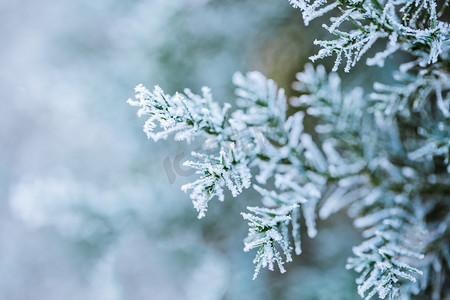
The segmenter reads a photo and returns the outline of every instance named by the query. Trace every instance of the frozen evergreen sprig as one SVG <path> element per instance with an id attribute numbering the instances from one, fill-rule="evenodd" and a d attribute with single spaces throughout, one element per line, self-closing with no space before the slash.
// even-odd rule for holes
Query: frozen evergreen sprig
<path id="1" fill-rule="evenodd" d="M 356 281 L 358 285 L 358 292 L 364 299 L 371 299 L 377 292 L 381 299 L 396 299 L 400 293 L 400 288 L 403 280 L 416 283 L 415 273 L 421 275 L 422 271 L 409 265 L 408 261 L 412 259 L 417 261 L 425 257 L 419 251 L 423 249 L 408 249 L 406 245 L 409 238 L 406 234 L 409 228 L 414 227 L 417 231 L 418 221 L 410 210 L 411 206 L 407 197 L 401 194 L 396 195 L 391 192 L 374 189 L 357 205 L 359 209 L 359 215 L 355 220 L 355 227 L 365 229 L 363 234 L 367 239 L 360 245 L 353 248 L 354 257 L 348 259 L 347 268 L 353 269 L 362 275 Z"/>
<path id="2" fill-rule="evenodd" d="M 139 107 L 138 116 L 146 115 L 150 116 L 145 123 L 144 130 L 148 137 L 156 141 L 160 139 L 165 139 L 174 132 L 176 140 L 183 140 L 188 139 L 205 132 L 209 134 L 216 135 L 220 133 L 223 128 L 226 113 L 230 106 L 229 104 L 225 104 L 221 109 L 217 103 L 213 101 L 210 89 L 205 86 L 202 90 L 202 96 L 193 94 L 189 89 L 186 89 L 184 94 L 177 93 L 172 96 L 165 94 L 159 86 L 156 85 L 152 93 L 142 85 L 138 85 L 135 89 L 136 96 L 136 100 L 128 99 L 130 105 Z M 160 131 L 156 131 L 157 127 L 158 122 Z"/>
<path id="3" fill-rule="evenodd" d="M 317 235 L 316 212 L 323 219 L 346 207 L 356 227 L 362 229 L 365 241 L 353 250 L 355 257 L 348 259 L 348 267 L 362 274 L 357 281 L 359 294 L 368 300 L 377 294 L 381 298 L 396 299 L 421 294 L 436 300 L 448 293 L 445 285 L 450 267 L 449 235 L 450 191 L 449 73 L 448 66 L 449 42 L 449 25 L 441 20 L 449 1 L 362 1 L 291 0 L 292 4 L 302 10 L 305 23 L 339 7 L 341 16 L 331 18 L 331 25 L 323 26 L 337 36 L 336 40 L 315 42 L 323 47 L 312 60 L 337 54 L 334 70 L 346 59 L 346 71 L 356 64 L 378 39 L 388 39 L 387 48 L 366 61 L 368 65 L 383 66 L 385 59 L 398 50 L 404 50 L 415 56 L 414 60 L 401 66 L 395 77 L 397 85 L 375 83 L 373 94 L 368 96 L 358 87 L 343 92 L 338 74 L 327 74 L 324 68 L 307 65 L 304 72 L 299 73 L 293 87 L 301 95 L 291 99 L 289 112 L 284 90 L 258 72 L 234 75 L 233 82 L 237 87 L 236 109 L 231 114 L 227 104 L 222 108 L 212 99 L 209 89 L 204 88 L 201 97 L 187 90 L 184 94 L 166 95 L 157 87 L 152 93 L 138 85 L 136 100 L 129 103 L 140 107 L 139 114 L 150 115 L 143 130 L 154 139 L 165 138 L 173 132 L 178 140 L 204 137 L 203 150 L 216 151 L 216 155 L 193 153 L 200 160 L 186 162 L 201 176 L 198 180 L 184 186 L 184 190 L 192 190 L 191 197 L 200 217 L 204 216 L 210 200 L 215 196 L 224 200 L 224 185 L 236 196 L 251 186 L 261 194 L 261 207 L 250 207 L 250 213 L 242 213 L 250 227 L 244 250 L 256 249 L 254 279 L 264 267 L 273 270 L 275 263 L 283 273 L 284 264 L 292 260 L 292 251 L 301 254 L 300 217 L 304 217 L 309 237 Z M 317 125 L 309 132 L 303 128 L 304 117 L 312 117 Z M 258 184 L 251 185 L 252 172 Z M 161 126 L 156 134 L 156 122 Z M 345 31 L 349 24 L 353 29 Z"/>
<path id="4" fill-rule="evenodd" d="M 250 186 L 251 166 L 259 169 L 256 179 L 259 184 L 266 184 L 269 179 L 273 180 L 277 191 L 268 191 L 255 185 L 255 189 L 263 195 L 263 204 L 271 209 L 286 213 L 293 227 L 292 236 L 296 253 L 301 254 L 299 224 L 300 211 L 304 217 L 308 235 L 313 238 L 316 234 L 316 206 L 326 190 L 327 183 L 331 180 L 348 177 L 357 173 L 362 167 L 360 162 L 346 165 L 339 155 L 331 139 L 321 150 L 310 134 L 303 131 L 304 112 L 299 111 L 288 117 L 287 112 L 287 101 L 283 90 L 278 88 L 274 82 L 257 72 L 251 72 L 245 75 L 238 73 L 232 78 L 237 88 L 236 92 L 238 109 L 228 115 L 213 102 L 209 92 L 201 98 L 187 91 L 185 95 L 177 94 L 171 97 L 165 94 L 158 88 L 152 93 L 139 86 L 136 98 L 141 100 L 130 104 L 141 106 L 139 113 L 150 116 L 146 123 L 155 122 L 158 118 L 162 118 L 161 131 L 156 135 L 166 137 L 175 131 L 175 139 L 181 131 L 185 139 L 202 135 L 205 139 L 203 146 L 204 150 L 211 151 L 218 147 L 218 156 L 193 153 L 200 161 L 187 161 L 185 165 L 194 168 L 201 177 L 197 180 L 182 187 L 184 191 L 191 191 L 190 196 L 201 218 L 205 216 L 209 201 L 216 195 L 220 201 L 224 199 L 223 187 L 226 186 L 235 197 Z M 305 90 L 312 98 L 315 92 L 331 95 L 329 88 L 340 94 L 339 80 L 333 74 L 334 82 L 329 85 L 326 75 L 322 86 L 316 86 L 315 90 Z M 336 112 L 342 117 L 349 114 L 348 110 L 344 113 L 342 104 L 350 105 L 348 98 L 335 104 L 336 111 L 332 111 L 330 116 L 322 126 L 333 126 L 342 119 L 335 117 Z M 316 71 L 310 68 L 305 72 L 313 79 Z M 258 255 L 270 255 L 270 252 L 258 252 Z M 262 261 L 271 261 L 270 257 L 266 258 L 260 257 Z M 149 133 L 149 127 L 145 125 L 143 130 Z M 318 72 L 325 74 L 323 68 L 319 67 Z M 212 113 L 205 114 L 206 108 L 215 107 L 207 111 Z M 292 206 L 300 206 L 292 213 Z M 271 266 L 264 263 L 257 268 Z M 168 109 L 172 107 L 180 107 L 180 109 Z M 278 257 L 279 263 L 285 263 Z"/>
<path id="5" fill-rule="evenodd" d="M 416 266 L 416 261 L 411 265 L 405 262 L 412 256 L 417 260 L 422 256 L 403 247 L 403 243 L 408 244 L 408 234 L 411 230 L 412 217 L 398 218 L 394 215 L 409 212 L 405 202 L 391 201 L 387 209 L 386 195 L 393 195 L 393 199 L 404 198 L 403 193 L 415 194 L 423 201 L 422 195 L 434 187 L 433 182 L 421 181 L 419 176 L 436 176 L 430 168 L 423 168 L 422 162 L 408 166 L 402 165 L 409 160 L 408 152 L 403 151 L 402 142 L 394 119 L 378 121 L 359 87 L 345 94 L 341 89 L 339 77 L 334 73 L 327 75 L 322 66 L 315 69 L 308 65 L 304 72 L 297 74 L 298 82 L 293 85 L 303 95 L 292 99 L 291 103 L 319 120 L 315 129 L 318 140 L 314 140 L 303 128 L 304 112 L 300 111 L 288 117 L 286 113 L 286 99 L 283 92 L 258 72 L 234 76 L 234 81 L 238 86 L 237 92 L 239 108 L 228 117 L 223 116 L 223 125 L 212 134 L 208 129 L 202 133 L 206 138 L 203 148 L 211 150 L 211 145 L 220 145 L 219 156 L 195 154 L 202 161 L 185 163 L 201 175 L 200 179 L 183 187 L 184 191 L 192 189 L 191 197 L 200 217 L 204 216 L 210 199 L 214 196 L 224 199 L 222 187 L 227 186 L 235 197 L 250 185 L 250 169 L 255 166 L 260 172 L 255 178 L 260 185 L 265 185 L 269 179 L 273 179 L 276 190 L 268 190 L 257 185 L 252 186 L 261 194 L 263 207 L 255 207 L 243 215 L 250 223 L 249 235 L 245 241 L 245 251 L 257 248 L 255 260 L 255 279 L 263 266 L 273 270 L 274 263 L 284 272 L 284 264 L 292 259 L 292 249 L 297 254 L 301 254 L 299 212 L 304 216 L 310 238 L 317 233 L 315 222 L 317 205 L 323 200 L 319 213 L 321 218 L 326 218 L 335 212 L 349 205 L 359 227 L 365 227 L 369 219 L 371 228 L 365 232 L 367 241 L 355 249 L 356 258 L 349 260 L 349 266 L 371 277 L 370 283 L 362 279 L 358 280 L 360 294 L 369 298 L 377 293 L 381 297 L 398 295 L 401 286 L 408 287 L 401 279 L 416 280 L 412 273 L 422 273 Z M 445 177 L 439 177 L 439 184 L 445 188 Z"/>
<path id="6" fill-rule="evenodd" d="M 321 218 L 326 218 L 344 207 L 351 207 L 356 227 L 372 227 L 365 231 L 366 241 L 360 246 L 355 248 L 356 258 L 349 259 L 348 267 L 363 273 L 358 282 L 360 295 L 368 299 L 377 293 L 382 299 L 389 295 L 393 300 L 398 293 L 402 278 L 417 281 L 410 273 L 422 274 L 420 270 L 403 262 L 412 256 L 418 260 L 422 254 L 404 249 L 398 240 L 408 241 L 408 236 L 404 233 L 411 230 L 407 223 L 414 223 L 411 216 L 406 213 L 405 203 L 391 201 L 390 208 L 380 209 L 390 202 L 385 198 L 391 195 L 397 199 L 404 199 L 398 190 L 409 190 L 413 184 L 404 178 L 403 173 L 412 176 L 407 170 L 392 163 L 393 158 L 380 155 L 380 150 L 390 149 L 390 153 L 398 155 L 395 150 L 401 143 L 397 135 L 391 136 L 389 141 L 384 140 L 386 133 L 391 134 L 397 129 L 390 123 L 377 123 L 361 91 L 357 89 L 344 94 L 340 89 L 340 81 L 336 74 L 327 75 L 320 66 L 315 72 L 311 66 L 307 66 L 304 72 L 297 75 L 298 81 L 293 87 L 304 94 L 292 100 L 293 105 L 307 108 L 307 113 L 319 119 L 315 130 L 321 138 L 323 152 L 328 156 L 328 174 L 332 180 L 328 180 L 329 190 L 318 213 Z M 377 187 L 381 182 L 386 189 L 382 191 Z M 421 185 L 417 183 L 413 186 L 419 191 Z M 397 212 L 403 217 L 394 217 Z"/>
<path id="7" fill-rule="evenodd" d="M 401 117 L 404 119 L 410 119 L 418 115 L 421 117 L 429 117 L 436 113 L 438 114 L 437 121 L 448 121 L 450 118 L 450 73 L 445 63 L 438 63 L 426 68 L 421 68 L 418 60 L 401 65 L 399 70 L 394 73 L 394 79 L 399 83 L 396 85 L 388 85 L 376 82 L 374 86 L 376 92 L 370 95 L 371 99 L 376 102 L 373 109 L 380 111 L 387 116 L 396 117 Z M 438 108 L 434 113 L 432 105 L 434 105 Z"/>
<path id="8" fill-rule="evenodd" d="M 229 148 L 221 148 L 219 157 L 210 156 L 193 152 L 193 156 L 203 159 L 203 162 L 191 161 L 187 161 L 183 164 L 198 171 L 196 173 L 202 175 L 199 179 L 191 183 L 183 185 L 182 190 L 185 192 L 192 189 L 190 196 L 193 201 L 195 207 L 199 214 L 198 218 L 204 217 L 207 209 L 209 200 L 216 196 L 223 202 L 224 196 L 222 187 L 225 185 L 231 192 L 234 197 L 240 194 L 243 189 L 249 188 L 251 176 L 250 170 L 248 169 L 245 157 L 240 157 L 232 143 Z"/>
<path id="9" fill-rule="evenodd" d="M 170 134 L 174 134 L 176 140 L 190 140 L 197 136 L 204 137 L 203 149 L 208 152 L 219 151 L 218 156 L 193 153 L 201 161 L 188 161 L 184 165 L 196 169 L 201 176 L 198 180 L 182 187 L 184 191 L 192 190 L 190 195 L 199 214 L 199 218 L 204 217 L 209 201 L 216 195 L 220 201 L 224 199 L 222 186 L 227 186 L 234 197 L 250 186 L 251 175 L 249 165 L 260 159 L 269 155 L 265 151 L 267 137 L 285 137 L 286 98 L 282 89 L 278 89 L 275 83 L 257 72 L 250 72 L 245 76 L 237 72 L 233 80 L 237 87 L 238 109 L 231 114 L 227 113 L 230 106 L 226 103 L 223 108 L 213 101 L 209 88 L 204 87 L 202 96 L 196 95 L 186 89 L 184 94 L 166 95 L 157 85 L 152 93 L 141 85 L 136 87 L 136 97 L 137 101 L 129 100 L 130 105 L 139 107 L 138 115 L 149 115 L 144 127 L 144 132 L 156 141 L 161 138 L 167 138 Z M 155 131 L 159 122 L 159 131 Z"/>
<path id="10" fill-rule="evenodd" d="M 421 65 L 425 66 L 438 61 L 439 57 L 449 46 L 449 24 L 441 20 L 447 6 L 448 1 L 424 0 L 420 1 L 368 0 L 331 1 L 327 0 L 290 0 L 291 4 L 302 11 L 303 18 L 306 25 L 312 20 L 338 8 L 340 12 L 339 17 L 330 17 L 331 25 L 323 24 L 323 27 L 337 37 L 333 40 L 317 40 L 313 43 L 322 47 L 317 54 L 311 57 L 312 61 L 335 55 L 336 57 L 333 69 L 335 72 L 345 58 L 346 62 L 344 70 L 348 72 L 361 59 L 377 40 L 387 39 L 386 49 L 377 53 L 374 57 L 367 60 L 367 65 L 374 65 L 383 66 L 386 58 L 393 53 L 399 50 L 404 50 L 413 53 L 421 59 Z"/>
<path id="11" fill-rule="evenodd" d="M 286 262 L 292 261 L 290 241 L 288 233 L 288 225 L 292 222 L 291 214 L 297 209 L 297 205 L 280 207 L 279 209 L 272 209 L 256 207 L 250 207 L 246 208 L 252 213 L 242 213 L 244 219 L 249 221 L 249 234 L 245 241 L 245 246 L 244 251 L 248 251 L 255 248 L 258 249 L 254 260 L 255 268 L 253 279 L 257 278 L 261 268 L 265 267 L 273 271 L 275 262 L 281 273 L 285 273 L 284 262 L 280 252 L 277 247 L 277 244 L 285 257 Z"/>
<path id="12" fill-rule="evenodd" d="M 346 172 L 350 175 L 358 173 L 366 163 L 362 153 L 370 150 L 374 139 L 367 108 L 367 102 L 364 96 L 362 88 L 356 87 L 344 94 L 341 87 L 341 80 L 336 73 L 327 74 L 324 67 L 319 65 L 315 70 L 311 64 L 307 64 L 304 71 L 296 74 L 297 81 L 293 83 L 293 88 L 302 94 L 301 96 L 291 98 L 291 105 L 305 109 L 308 115 L 317 118 L 318 124 L 315 128 L 316 133 L 320 136 L 322 143 L 322 150 L 328 155 L 328 172 L 342 178 Z M 361 144 L 360 136 L 365 139 L 365 143 Z M 336 146 L 341 151 L 335 151 Z M 350 153 L 344 153 L 347 149 Z M 355 152 L 360 154 L 355 156 Z"/>

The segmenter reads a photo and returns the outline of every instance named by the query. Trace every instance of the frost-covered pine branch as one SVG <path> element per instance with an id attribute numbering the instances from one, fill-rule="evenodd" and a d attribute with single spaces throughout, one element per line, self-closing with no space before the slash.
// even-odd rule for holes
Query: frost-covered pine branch
<path id="1" fill-rule="evenodd" d="M 226 103 L 222 109 L 217 103 L 212 101 L 212 97 L 208 88 L 202 88 L 203 96 L 196 95 L 186 89 L 184 94 L 177 93 L 173 96 L 166 95 L 157 85 L 152 93 L 141 85 L 136 88 L 136 100 L 128 100 L 130 104 L 139 107 L 138 115 L 149 115 L 148 119 L 143 127 L 148 136 L 156 141 L 161 138 L 167 138 L 170 134 L 174 134 L 176 140 L 190 140 L 197 136 L 204 136 L 203 150 L 211 152 L 216 149 L 218 156 L 197 153 L 193 154 L 202 160 L 198 162 L 190 161 L 186 162 L 187 166 L 194 168 L 201 177 L 196 181 L 183 187 L 184 190 L 192 190 L 191 196 L 199 213 L 199 217 L 203 217 L 209 201 L 213 196 L 218 196 L 223 201 L 223 193 L 222 186 L 226 185 L 231 191 L 233 196 L 237 196 L 243 189 L 249 187 L 251 175 L 248 169 L 250 164 L 261 157 L 268 157 L 264 150 L 267 137 L 285 137 L 284 126 L 286 110 L 286 100 L 283 89 L 278 90 L 275 83 L 255 71 L 245 76 L 237 72 L 233 79 L 238 88 L 236 92 L 239 97 L 239 109 L 230 114 L 226 114 L 230 106 Z"/>
<path id="2" fill-rule="evenodd" d="M 421 58 L 421 65 L 425 66 L 437 62 L 444 49 L 449 45 L 449 24 L 442 20 L 449 1 L 423 0 L 419 1 L 371 0 L 351 0 L 347 1 L 331 0 L 290 0 L 291 4 L 302 11 L 303 18 L 306 25 L 312 20 L 338 8 L 340 12 L 339 16 L 330 18 L 331 25 L 322 24 L 324 28 L 337 37 L 333 40 L 317 40 L 313 43 L 322 47 L 317 54 L 311 57 L 312 61 L 335 55 L 335 64 L 333 70 L 337 70 L 343 59 L 345 59 L 345 72 L 349 71 L 376 42 L 381 39 L 387 40 L 385 51 L 377 53 L 374 57 L 367 60 L 367 65 L 377 65 L 382 67 L 386 58 L 393 53 L 399 50 L 408 51 Z"/>
<path id="3" fill-rule="evenodd" d="M 385 59 L 399 49 L 409 52 L 415 59 L 402 65 L 394 77 L 398 84 L 375 83 L 373 93 L 365 94 L 362 88 L 341 89 L 341 80 L 336 73 L 327 74 L 324 67 L 307 64 L 292 86 L 300 95 L 287 101 L 284 90 L 258 72 L 233 75 L 233 82 L 236 86 L 236 107 L 226 104 L 222 107 L 214 101 L 208 88 L 203 88 L 201 96 L 186 90 L 184 94 L 167 95 L 157 86 L 152 93 L 140 85 L 136 89 L 136 100 L 129 100 L 130 104 L 140 107 L 138 114 L 149 116 L 143 130 L 155 140 L 174 134 L 176 140 L 203 139 L 203 153 L 192 153 L 198 160 L 185 162 L 201 177 L 182 188 L 188 191 L 200 218 L 205 215 L 209 202 L 215 195 L 223 202 L 225 185 L 234 198 L 251 186 L 261 195 L 261 206 L 248 208 L 250 212 L 242 214 L 250 227 L 244 250 L 256 249 L 254 279 L 263 267 L 273 270 L 276 263 L 283 274 L 285 263 L 292 260 L 292 253 L 301 254 L 300 224 L 303 217 L 310 238 L 317 234 L 316 215 L 324 219 L 345 208 L 353 219 L 355 227 L 363 230 L 364 242 L 353 249 L 354 257 L 349 259 L 347 267 L 361 273 L 357 281 L 359 294 L 367 300 L 377 295 L 382 299 L 409 298 L 420 295 L 436 300 L 450 292 L 446 284 L 450 267 L 449 231 L 450 209 L 450 116 L 449 25 L 441 20 L 449 1 L 365 1 L 290 0 L 292 4 L 301 10 L 306 23 L 338 7 L 342 15 L 330 19 L 332 24 L 323 26 L 337 36 L 336 40 L 315 42 L 323 47 L 312 60 L 337 54 L 334 70 L 345 56 L 347 72 L 381 38 L 388 40 L 387 48 L 367 61 L 368 65 L 383 66 Z M 312 131 L 305 131 L 303 122 L 305 117 L 314 118 L 316 125 Z M 344 31 L 349 25 L 354 26 L 353 30 Z"/>
<path id="4" fill-rule="evenodd" d="M 188 90 L 185 94 L 165 95 L 157 86 L 153 93 L 138 85 L 136 98 L 140 101 L 129 100 L 129 104 L 140 106 L 139 115 L 150 115 L 143 128 L 148 136 L 156 140 L 161 137 L 165 138 L 174 132 L 176 140 L 189 139 L 200 135 L 204 137 L 203 149 L 210 151 L 218 147 L 219 156 L 192 153 L 202 161 L 187 161 L 185 165 L 194 168 L 201 177 L 192 183 L 183 186 L 183 191 L 192 190 L 191 197 L 200 217 L 204 216 L 210 200 L 216 195 L 222 201 L 224 197 L 222 186 L 227 186 L 234 197 L 250 186 L 251 174 L 249 168 L 254 167 L 259 168 L 259 173 L 255 178 L 258 183 L 265 184 L 270 177 L 274 179 L 278 193 L 265 191 L 257 186 L 254 187 L 263 195 L 263 204 L 285 214 L 286 219 L 291 213 L 291 206 L 302 204 L 302 210 L 308 229 L 308 235 L 312 237 L 316 235 L 315 220 L 315 210 L 328 179 L 328 159 L 339 163 L 332 144 L 328 145 L 330 157 L 325 157 L 310 135 L 302 131 L 304 113 L 300 111 L 290 116 L 286 115 L 287 102 L 283 89 L 278 89 L 275 83 L 254 71 L 245 76 L 237 72 L 233 79 L 236 87 L 238 109 L 226 116 L 226 109 L 220 109 L 216 103 L 212 102 L 209 90 L 205 88 L 203 97 L 194 95 Z M 296 219 L 292 221 L 295 230 L 294 239 L 296 253 L 301 254 L 297 212 Z M 160 131 L 153 133 L 157 128 L 155 121 L 159 119 Z M 261 267 L 271 266 L 264 263 L 257 266 L 256 272 Z M 354 166 L 350 173 L 354 173 L 358 166 Z M 291 250 L 283 249 L 285 253 L 289 254 Z M 264 251 L 258 255 L 270 255 Z M 343 166 L 334 166 L 334 171 Z M 259 261 L 267 261 L 261 257 Z"/>
<path id="5" fill-rule="evenodd" d="M 420 194 L 433 186 L 427 183 L 408 183 L 408 178 L 420 171 L 421 162 L 415 168 L 397 166 L 391 162 L 392 158 L 376 154 L 382 149 L 394 155 L 401 145 L 400 136 L 392 131 L 395 125 L 377 121 L 368 108 L 361 89 L 357 88 L 347 93 L 342 93 L 339 77 L 334 73 L 327 75 L 323 67 L 314 68 L 308 64 L 303 72 L 297 75 L 298 80 L 293 87 L 303 94 L 291 100 L 292 105 L 306 110 L 309 115 L 318 118 L 316 130 L 322 148 L 303 129 L 304 113 L 300 111 L 290 116 L 286 116 L 286 100 L 282 91 L 278 91 L 272 80 L 265 79 L 260 73 L 250 73 L 246 76 L 239 74 L 234 77 L 237 90 L 239 108 L 227 117 L 221 109 L 216 109 L 222 121 L 215 124 L 223 124 L 213 130 L 195 131 L 192 135 L 205 135 L 204 147 L 209 150 L 214 140 L 220 147 L 218 156 L 193 153 L 202 161 L 185 163 L 194 168 L 201 176 L 197 181 L 183 186 L 184 190 L 192 189 L 191 197 L 200 217 L 204 216 L 209 200 L 215 195 L 222 201 L 224 196 L 222 187 L 226 185 L 235 197 L 250 185 L 250 169 L 255 166 L 260 172 L 255 178 L 262 186 L 272 177 L 278 191 L 269 191 L 257 185 L 253 186 L 262 196 L 263 207 L 249 208 L 252 213 L 243 214 L 250 224 L 249 235 L 245 242 L 246 251 L 257 247 L 255 277 L 263 266 L 272 269 L 275 262 L 284 273 L 284 263 L 292 260 L 291 251 L 301 254 L 299 211 L 304 215 L 310 238 L 316 235 L 315 219 L 316 208 L 320 200 L 324 199 L 319 214 L 322 219 L 345 207 L 360 207 L 359 211 L 373 213 L 381 224 L 373 223 L 374 228 L 383 227 L 384 231 L 372 231 L 367 240 L 354 253 L 360 258 L 351 260 L 349 265 L 374 277 L 381 272 L 388 274 L 384 281 L 372 281 L 372 285 L 360 280 L 360 292 L 363 296 L 370 289 L 369 296 L 377 293 L 381 296 L 398 294 L 400 279 L 416 279 L 409 274 L 417 269 L 402 262 L 403 256 L 409 257 L 413 251 L 395 252 L 403 249 L 398 240 L 385 240 L 395 229 L 399 233 L 410 230 L 401 220 L 413 223 L 409 218 L 385 221 L 386 212 L 402 211 L 394 200 L 381 214 L 378 208 L 386 204 L 385 197 L 375 206 L 372 199 L 374 193 L 381 197 L 392 194 L 395 199 L 404 197 L 404 192 Z M 355 213 L 356 223 L 361 224 L 368 216 Z M 385 255 L 386 251 L 394 251 L 396 256 L 394 261 Z M 167 132 L 172 132 L 172 127 L 160 127 Z M 379 192 L 382 183 L 385 194 Z M 387 133 L 391 135 L 388 142 L 385 137 Z M 404 159 L 408 160 L 408 153 L 404 153 Z M 258 130 L 252 134 L 242 133 Z M 369 209 L 372 204 L 376 209 Z M 284 261 L 280 253 L 286 257 Z M 420 257 L 420 252 L 414 258 Z"/>

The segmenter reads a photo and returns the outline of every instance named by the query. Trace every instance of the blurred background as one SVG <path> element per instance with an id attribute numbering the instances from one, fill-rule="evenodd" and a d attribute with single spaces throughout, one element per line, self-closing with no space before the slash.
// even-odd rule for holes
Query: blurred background
<path id="1" fill-rule="evenodd" d="M 345 215 L 338 215 L 326 222 L 319 222 L 319 235 L 312 241 L 303 234 L 303 254 L 287 265 L 287 274 L 264 270 L 256 281 L 252 281 L 254 252 L 243 253 L 243 239 L 247 236 L 248 226 L 239 213 L 259 198 L 248 191 L 236 199 L 229 195 L 223 203 L 212 201 L 206 218 L 199 220 L 188 196 L 180 191 L 181 185 L 196 178 L 175 172 L 169 177 L 163 161 L 173 164 L 176 156 L 187 159 L 192 149 L 183 144 L 169 140 L 156 143 L 147 139 L 142 130 L 144 119 L 137 119 L 135 108 L 125 103 L 127 99 L 134 96 L 133 89 L 140 82 L 150 88 L 157 83 L 169 94 L 189 86 L 195 93 L 204 85 L 211 87 L 216 100 L 233 103 L 232 73 L 257 70 L 274 79 L 292 95 L 290 85 L 296 74 L 316 51 L 311 41 L 325 34 L 318 23 L 305 29 L 300 14 L 285 0 L 80 0 L 76 1 L 34 0 L 0 1 L 0 93 L 2 100 L 0 114 L 0 300 L 67 299 L 142 300 L 159 299 L 358 299 L 353 272 L 345 270 L 345 261 L 360 238 Z"/>

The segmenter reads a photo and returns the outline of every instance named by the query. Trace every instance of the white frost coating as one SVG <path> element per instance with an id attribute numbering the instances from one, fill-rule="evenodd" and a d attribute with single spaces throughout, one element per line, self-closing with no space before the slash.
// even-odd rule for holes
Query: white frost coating
<path id="1" fill-rule="evenodd" d="M 448 24 L 439 20 L 436 11 L 436 0 L 412 1 L 401 1 L 389 0 L 381 2 L 365 1 L 347 1 L 343 2 L 330 0 L 290 0 L 291 5 L 301 11 L 305 23 L 308 27 L 310 21 L 321 16 L 338 7 L 340 11 L 339 17 L 330 17 L 331 25 L 322 26 L 337 37 L 335 40 L 317 41 L 313 43 L 322 47 L 318 53 L 309 58 L 313 61 L 336 55 L 333 71 L 337 71 L 344 57 L 346 61 L 345 72 L 349 71 L 373 45 L 377 39 L 385 38 L 389 40 L 385 49 L 377 53 L 374 57 L 367 60 L 367 65 L 374 65 L 383 66 L 386 58 L 398 50 L 402 49 L 412 52 L 421 59 L 420 65 L 424 66 L 437 62 L 439 56 L 443 54 L 445 49 L 448 45 L 449 28 Z M 340 26 L 343 24 L 353 24 L 352 29 L 348 30 L 348 26 Z M 429 23 L 426 17 L 418 18 L 423 14 L 428 14 Z M 370 19 L 366 18 L 370 15 Z"/>

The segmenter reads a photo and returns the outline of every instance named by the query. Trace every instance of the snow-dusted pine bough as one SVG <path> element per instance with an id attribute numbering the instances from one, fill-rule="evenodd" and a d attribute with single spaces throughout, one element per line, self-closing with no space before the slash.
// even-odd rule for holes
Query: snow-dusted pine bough
<path id="1" fill-rule="evenodd" d="M 281 272 L 285 272 L 283 265 L 292 260 L 292 253 L 301 254 L 300 220 L 303 216 L 310 238 L 316 235 L 316 215 L 323 219 L 344 208 L 354 220 L 354 225 L 363 230 L 364 242 L 353 249 L 354 257 L 348 259 L 347 267 L 361 274 L 357 281 L 360 296 L 369 299 L 377 294 L 382 299 L 412 298 L 416 295 L 425 299 L 443 299 L 449 296 L 450 247 L 450 99 L 449 24 L 444 21 L 448 1 L 420 0 L 340 0 L 290 0 L 292 5 L 301 10 L 305 23 L 332 11 L 341 13 L 330 18 L 330 25 L 322 25 L 337 38 L 330 41 L 316 41 L 322 48 L 311 60 L 336 55 L 334 72 L 344 59 L 346 73 L 354 66 L 377 40 L 386 39 L 386 49 L 367 59 L 367 65 L 383 66 L 385 58 L 400 50 L 409 52 L 413 58 L 394 74 L 397 84 L 392 86 L 374 83 L 374 92 L 366 94 L 358 87 L 348 91 L 341 90 L 340 79 L 336 73 L 327 74 L 324 67 L 307 64 L 292 87 L 301 95 L 287 101 L 283 89 L 278 89 L 276 83 L 257 72 L 233 75 L 237 98 L 235 109 L 229 103 L 222 106 L 214 102 L 209 88 L 203 88 L 202 95 L 196 95 L 189 90 L 170 96 L 157 87 L 151 92 L 141 85 L 136 87 L 136 100 L 129 100 L 129 104 L 140 107 L 138 114 L 150 116 L 143 127 L 148 136 L 156 141 L 174 134 L 176 140 L 190 140 L 198 136 L 204 138 L 204 151 L 216 151 L 216 155 L 193 153 L 197 160 L 185 163 L 197 171 L 199 179 L 181 188 L 189 192 L 200 219 L 204 216 L 210 201 L 215 195 L 223 202 L 225 186 L 235 197 L 250 186 L 262 195 L 262 207 L 249 207 L 247 213 L 242 213 L 250 227 L 244 250 L 256 249 L 254 279 L 264 266 L 273 271 L 275 263 Z M 318 119 L 313 133 L 304 132 L 303 121 L 305 114 Z M 288 114 L 287 107 L 295 108 L 296 113 Z M 268 181 L 276 190 L 266 190 Z"/>

